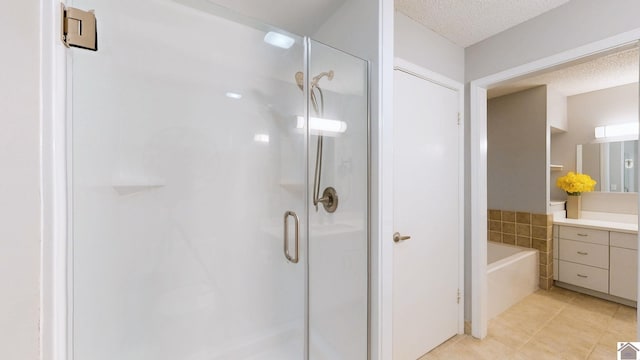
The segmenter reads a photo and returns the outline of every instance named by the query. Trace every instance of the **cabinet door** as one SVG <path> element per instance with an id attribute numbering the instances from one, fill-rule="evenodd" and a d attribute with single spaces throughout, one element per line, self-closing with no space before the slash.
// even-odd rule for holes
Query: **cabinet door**
<path id="1" fill-rule="evenodd" d="M 637 250 L 633 250 L 614 247 L 610 247 L 610 294 L 635 301 L 637 300 Z"/>

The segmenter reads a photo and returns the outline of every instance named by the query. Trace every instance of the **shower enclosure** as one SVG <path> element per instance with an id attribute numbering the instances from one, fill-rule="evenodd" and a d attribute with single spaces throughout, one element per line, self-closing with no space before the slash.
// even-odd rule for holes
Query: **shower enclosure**
<path id="1" fill-rule="evenodd" d="M 69 353 L 73 360 L 347 359 L 368 359 L 368 62 L 320 43 L 237 15 L 207 1 L 136 0 L 77 0 L 67 5 L 95 11 L 98 22 L 98 52 L 76 49 L 68 50 L 70 238 L 68 244 Z"/>

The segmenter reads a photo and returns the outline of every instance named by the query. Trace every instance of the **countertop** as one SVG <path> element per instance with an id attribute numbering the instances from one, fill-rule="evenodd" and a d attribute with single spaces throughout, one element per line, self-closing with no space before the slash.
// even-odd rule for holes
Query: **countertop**
<path id="1" fill-rule="evenodd" d="M 577 226 L 587 228 L 606 230 L 637 234 L 638 230 L 637 215 L 615 214 L 603 214 L 587 212 L 583 212 L 583 217 L 579 219 L 568 219 L 564 217 L 564 211 L 560 212 L 554 213 L 553 224 L 558 225 Z M 623 220 L 624 221 L 614 221 L 618 219 Z"/>

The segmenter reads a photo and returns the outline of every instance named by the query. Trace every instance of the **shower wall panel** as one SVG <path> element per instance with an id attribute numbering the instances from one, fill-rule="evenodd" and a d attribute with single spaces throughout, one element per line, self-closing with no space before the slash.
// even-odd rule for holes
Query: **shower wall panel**
<path id="1" fill-rule="evenodd" d="M 150 359 L 304 358 L 305 258 L 298 265 L 287 262 L 283 255 L 283 212 L 297 211 L 305 229 L 306 130 L 296 128 L 296 116 L 304 114 L 304 95 L 295 85 L 293 74 L 304 68 L 304 44 L 300 37 L 290 49 L 277 48 L 262 41 L 268 29 L 253 27 L 167 1 L 75 1 L 75 6 L 95 9 L 99 17 L 99 52 L 72 52 L 73 134 L 73 359 Z M 299 254 L 306 254 L 304 237 Z"/>

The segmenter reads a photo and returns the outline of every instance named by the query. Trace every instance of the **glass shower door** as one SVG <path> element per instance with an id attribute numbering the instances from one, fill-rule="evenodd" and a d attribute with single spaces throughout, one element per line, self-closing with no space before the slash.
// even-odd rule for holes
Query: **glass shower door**
<path id="1" fill-rule="evenodd" d="M 310 100 L 309 105 L 309 192 L 312 199 L 316 193 L 320 199 L 330 194 L 336 194 L 329 207 L 325 202 L 309 203 L 309 358 L 332 360 L 363 360 L 368 358 L 368 193 L 368 62 L 318 42 L 311 40 L 308 47 Z"/>
<path id="2" fill-rule="evenodd" d="M 242 20 L 205 1 L 189 1 L 191 6 L 168 0 L 75 0 L 69 6 L 95 10 L 98 20 L 98 52 L 75 49 L 69 51 L 71 99 L 70 117 L 70 183 L 71 203 L 70 278 L 72 355 L 74 360 L 115 360 L 305 359 L 307 232 L 307 138 L 305 96 L 296 82 L 295 73 L 305 69 L 304 39 L 280 30 Z"/>

